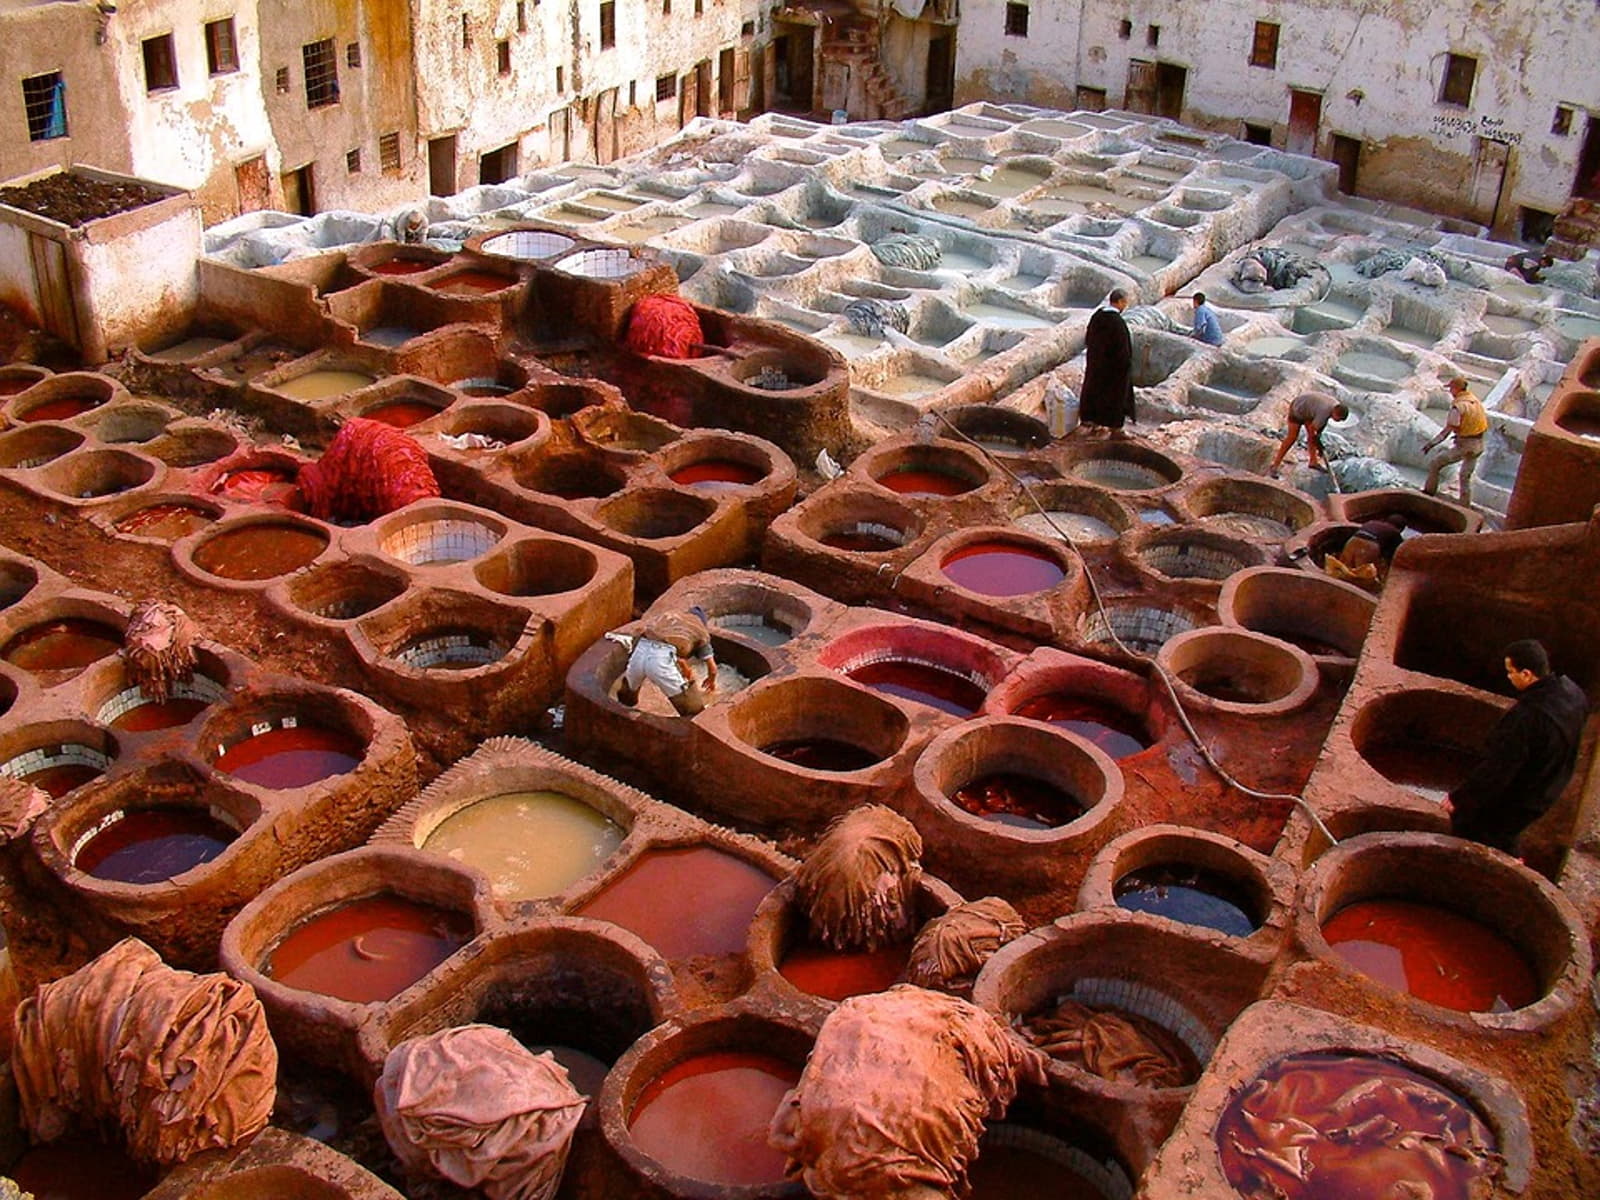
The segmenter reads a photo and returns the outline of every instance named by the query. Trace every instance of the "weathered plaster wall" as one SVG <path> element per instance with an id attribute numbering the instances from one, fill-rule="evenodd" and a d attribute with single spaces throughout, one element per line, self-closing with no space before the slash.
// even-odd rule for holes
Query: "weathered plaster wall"
<path id="1" fill-rule="evenodd" d="M 1515 222 L 1518 206 L 1558 211 L 1569 196 L 1582 144 L 1586 111 L 1600 114 L 1600 74 L 1592 67 L 1600 50 L 1600 23 L 1587 0 L 1551 0 L 1535 5 L 1456 0 L 1369 9 L 1322 0 L 1256 5 L 1221 1 L 1201 6 L 1161 4 L 1156 0 L 1031 4 L 1029 37 L 1004 36 L 1005 0 L 968 0 L 958 48 L 958 100 L 1001 98 L 1070 106 L 1077 83 L 1105 89 L 1113 106 L 1124 100 L 1130 59 L 1172 63 L 1188 68 L 1183 119 L 1240 133 L 1243 122 L 1272 127 L 1274 144 L 1285 144 L 1291 88 L 1322 94 L 1317 152 L 1327 158 L 1334 132 L 1364 141 L 1357 192 L 1393 198 L 1468 217 L 1493 204 L 1494 181 L 1475 178 L 1477 157 L 1500 153 L 1481 139 L 1510 148 L 1500 212 L 1502 228 Z M 1439 103 L 1447 56 L 1450 52 L 1477 58 L 1477 74 L 1469 106 Z M 1281 27 L 1276 68 L 1248 65 L 1255 21 L 1275 20 Z M 1558 103 L 1577 108 L 1570 135 L 1550 133 Z M 1156 46 L 1149 45 L 1150 26 L 1160 28 Z"/>
<path id="2" fill-rule="evenodd" d="M 0 220 L 0 303 L 13 311 L 28 325 L 38 327 L 42 326 L 38 293 L 34 283 L 34 270 L 30 255 L 27 231 L 19 226 Z"/>
<path id="3" fill-rule="evenodd" d="M 75 246 L 93 308 L 86 323 L 84 353 L 93 362 L 107 350 L 138 344 L 154 345 L 188 327 L 199 298 L 197 263 L 201 241 L 201 217 L 197 208 L 180 204 L 160 219 L 138 227 L 138 211 L 118 220 L 115 235 L 103 241 L 91 235 Z"/>

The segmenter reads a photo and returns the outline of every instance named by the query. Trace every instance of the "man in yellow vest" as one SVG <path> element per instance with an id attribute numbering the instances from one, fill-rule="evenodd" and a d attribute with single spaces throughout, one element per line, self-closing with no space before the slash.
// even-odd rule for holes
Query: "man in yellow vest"
<path id="1" fill-rule="evenodd" d="M 1459 489 L 1461 504 L 1471 507 L 1471 482 L 1476 463 L 1483 450 L 1484 437 L 1489 427 L 1487 412 L 1482 402 L 1470 390 L 1466 378 L 1458 376 L 1450 380 L 1448 387 L 1451 397 L 1451 408 L 1445 426 L 1423 446 L 1425 454 L 1453 434 L 1453 446 L 1431 461 L 1424 490 L 1429 496 L 1437 493 L 1441 471 L 1451 463 L 1460 462 Z"/>

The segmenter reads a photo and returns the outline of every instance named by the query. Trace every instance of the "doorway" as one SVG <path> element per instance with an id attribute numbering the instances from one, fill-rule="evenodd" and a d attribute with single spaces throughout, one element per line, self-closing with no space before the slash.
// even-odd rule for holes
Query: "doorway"
<path id="1" fill-rule="evenodd" d="M 479 160 L 479 184 L 499 184 L 516 176 L 518 167 L 518 145 L 514 142 L 482 154 Z"/>
<path id="2" fill-rule="evenodd" d="M 1127 82 L 1123 107 L 1134 113 L 1153 113 L 1156 95 L 1156 64 L 1148 60 L 1130 59 L 1128 66 Z"/>
<path id="3" fill-rule="evenodd" d="M 738 108 L 736 96 L 736 71 L 735 52 L 731 47 L 720 51 L 717 65 L 718 105 L 719 115 L 733 116 Z"/>
<path id="4" fill-rule="evenodd" d="M 1186 82 L 1187 68 L 1175 64 L 1160 62 L 1155 65 L 1155 114 L 1174 120 L 1181 120 Z"/>
<path id="5" fill-rule="evenodd" d="M 773 22 L 776 35 L 771 47 L 774 63 L 773 108 L 808 113 L 813 112 L 814 86 L 813 26 Z"/>
<path id="6" fill-rule="evenodd" d="M 316 214 L 313 172 L 313 166 L 308 164 L 300 168 L 286 173 L 281 178 L 284 197 L 284 210 L 304 216 L 310 216 Z"/>
<path id="7" fill-rule="evenodd" d="M 1587 120 L 1585 134 L 1577 174 L 1572 191 L 1573 196 L 1588 199 L 1600 199 L 1600 117 L 1591 114 Z"/>
<path id="8" fill-rule="evenodd" d="M 440 196 L 453 195 L 457 190 L 456 164 L 457 160 L 457 140 L 455 134 L 443 137 L 430 139 L 428 143 L 429 187 L 430 194 Z"/>
<path id="9" fill-rule="evenodd" d="M 1469 219 L 1497 229 L 1499 222 L 1499 211 L 1503 195 L 1510 151 L 1506 144 L 1479 136 L 1474 138 L 1474 170 L 1471 189 L 1472 203 Z"/>
<path id="10" fill-rule="evenodd" d="M 1291 89 L 1288 131 L 1285 148 L 1291 154 L 1314 155 L 1317 141 L 1322 99 L 1321 93 Z"/>
<path id="11" fill-rule="evenodd" d="M 931 114 L 945 111 L 953 107 L 954 93 L 954 65 L 953 42 L 951 34 L 947 32 L 930 37 L 927 58 L 926 109 Z"/>
<path id="12" fill-rule="evenodd" d="M 695 86 L 695 115 L 703 117 L 715 116 L 712 107 L 712 63 L 708 60 L 703 60 L 696 65 L 694 72 Z"/>
<path id="13" fill-rule="evenodd" d="M 265 156 L 257 156 L 236 164 L 235 175 L 238 209 L 240 213 L 264 210 L 271 207 L 269 173 Z"/>
<path id="14" fill-rule="evenodd" d="M 1356 194 L 1359 164 L 1362 143 L 1359 139 L 1339 134 L 1332 134 L 1331 159 L 1337 165 L 1339 173 L 1338 186 L 1341 192 L 1348 195 Z"/>

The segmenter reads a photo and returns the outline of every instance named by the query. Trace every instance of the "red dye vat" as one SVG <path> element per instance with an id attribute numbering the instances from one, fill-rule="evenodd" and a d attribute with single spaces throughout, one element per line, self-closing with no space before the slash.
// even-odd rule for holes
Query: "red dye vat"
<path id="1" fill-rule="evenodd" d="M 1012 543 L 1000 542 L 980 542 L 966 546 L 947 557 L 941 565 L 942 572 L 956 584 L 978 594 L 992 596 L 1017 596 L 1046 590 L 1060 583 L 1067 574 L 1057 561 L 1045 553 Z"/>
<path id="2" fill-rule="evenodd" d="M 1113 707 L 1097 703 L 1091 699 L 1066 693 L 1049 693 L 1028 700 L 1013 711 L 1014 715 L 1046 722 L 1085 738 L 1115 759 L 1126 758 L 1143 751 L 1151 744 L 1141 724 L 1131 715 Z"/>
<path id="3" fill-rule="evenodd" d="M 761 753 L 809 770 L 840 773 L 862 770 L 882 760 L 879 756 L 861 747 L 835 739 L 814 738 L 778 741 L 759 747 Z"/>
<path id="4" fill-rule="evenodd" d="M 127 710 L 110 722 L 111 728 L 125 732 L 147 732 L 185 725 L 207 707 L 209 702 L 203 699 L 186 697 L 174 697 L 160 703 L 149 701 Z"/>
<path id="5" fill-rule="evenodd" d="M 205 571 L 222 578 L 240 581 L 265 580 L 289 573 L 311 563 L 327 548 L 328 538 L 320 531 L 298 526 L 268 524 L 247 526 L 222 533 L 204 543 L 194 553 L 194 562 Z"/>
<path id="6" fill-rule="evenodd" d="M 957 789 L 951 799 L 962 810 L 998 824 L 1025 829 L 1049 829 L 1064 826 L 1082 815 L 1087 810 L 1076 798 L 1059 788 L 1032 777 L 1010 772 L 1000 772 L 979 777 Z"/>
<path id="7" fill-rule="evenodd" d="M 24 777 L 25 781 L 39 788 L 52 798 L 58 798 L 100 776 L 104 768 L 89 764 L 79 763 L 68 763 L 45 768 Z"/>
<path id="8" fill-rule="evenodd" d="M 405 899 L 390 893 L 382 893 L 345 904 L 313 917 L 291 931 L 270 954 L 263 968 L 266 974 L 284 985 L 357 1003 L 384 1002 L 410 986 L 467 942 L 474 932 L 471 920 L 461 913 Z"/>
<path id="9" fill-rule="evenodd" d="M 35 406 L 19 416 L 20 420 L 27 423 L 50 421 L 65 421 L 94 409 L 102 402 L 98 398 L 86 396 L 68 396 L 47 401 Z"/>
<path id="10" fill-rule="evenodd" d="M 226 473 L 212 487 L 211 492 L 246 502 L 285 503 L 294 486 L 295 475 L 287 470 L 274 468 L 243 468 Z"/>
<path id="11" fill-rule="evenodd" d="M 239 836 L 237 831 L 202 809 L 178 807 L 131 810 L 92 837 L 79 852 L 74 863 L 79 870 L 100 879 L 135 884 L 160 883 L 215 858 Z"/>
<path id="12" fill-rule="evenodd" d="M 884 659 L 854 667 L 848 673 L 850 678 L 875 690 L 928 705 L 957 716 L 971 716 L 982 706 L 986 693 L 983 687 L 967 677 L 945 667 L 910 660 Z"/>
<path id="13" fill-rule="evenodd" d="M 379 405 L 362 414 L 367 418 L 397 428 L 406 428 L 438 415 L 443 409 L 425 402 L 400 400 Z"/>
<path id="14" fill-rule="evenodd" d="M 1363 757 L 1384 777 L 1428 798 L 1442 801 L 1453 789 L 1464 782 L 1479 755 L 1463 749 L 1438 743 L 1411 742 L 1407 743 L 1380 743 L 1366 747 L 1362 752 Z"/>
<path id="15" fill-rule="evenodd" d="M 0 396 L 7 396 L 19 394 L 32 386 L 40 380 L 31 376 L 24 375 L 10 378 L 0 378 Z"/>
<path id="16" fill-rule="evenodd" d="M 755 465 L 724 459 L 707 459 L 687 465 L 671 473 L 670 478 L 677 484 L 694 487 L 702 491 L 719 491 L 730 490 L 755 484 L 764 477 L 764 471 Z"/>
<path id="17" fill-rule="evenodd" d="M 138 1200 L 156 1185 L 158 1176 L 155 1170 L 137 1163 L 118 1147 L 79 1137 L 68 1138 L 31 1148 L 10 1168 L 8 1174 L 24 1193 L 32 1193 L 36 1200 Z"/>
<path id="18" fill-rule="evenodd" d="M 891 945 L 868 951 L 839 951 L 807 943 L 795 948 L 785 955 L 779 967 L 780 974 L 801 992 L 839 1002 L 853 996 L 884 991 L 903 977 L 910 954 L 910 943 Z"/>
<path id="19" fill-rule="evenodd" d="M 744 951 L 748 928 L 756 908 L 776 882 L 767 872 L 731 854 L 705 847 L 645 852 L 634 866 L 577 910 L 577 915 L 610 921 L 638 935 L 667 959 L 681 960 L 702 956 L 726 956 Z"/>
<path id="20" fill-rule="evenodd" d="M 902 543 L 899 538 L 890 534 L 858 529 L 830 533 L 821 538 L 821 544 L 828 547 L 845 551 L 865 553 L 879 553 L 899 549 Z"/>
<path id="21" fill-rule="evenodd" d="M 1489 1194 L 1498 1165 L 1493 1132 L 1463 1098 L 1409 1067 L 1380 1058 L 1307 1053 L 1281 1059 L 1234 1095 L 1214 1134 L 1226 1180 L 1243 1200 L 1354 1200 L 1358 1198 L 1413 1196 L 1442 1200 L 1464 1200 Z"/>
<path id="22" fill-rule="evenodd" d="M 485 271 L 469 270 L 455 273 L 435 282 L 431 285 L 435 290 L 448 293 L 478 295 L 496 292 L 512 286 L 516 281 L 501 275 Z"/>
<path id="23" fill-rule="evenodd" d="M 892 471 L 876 479 L 879 484 L 900 494 L 917 495 L 952 496 L 972 490 L 975 484 L 958 476 L 934 470 L 902 469 Z"/>
<path id="24" fill-rule="evenodd" d="M 119 519 L 114 526 L 119 532 L 171 542 L 205 527 L 216 519 L 210 512 L 189 505 L 173 503 L 155 505 L 135 511 Z"/>
<path id="25" fill-rule="evenodd" d="M 667 1070 L 644 1088 L 630 1118 L 629 1130 L 637 1147 L 671 1172 L 693 1179 L 733 1186 L 755 1186 L 780 1182 L 784 1179 L 785 1155 L 767 1145 L 767 1128 L 785 1093 L 799 1081 L 799 1068 L 770 1056 L 719 1051 L 694 1057 Z"/>
<path id="26" fill-rule="evenodd" d="M 21 669 L 47 676 L 50 682 L 59 682 L 74 675 L 93 663 L 119 651 L 123 638 L 113 627 L 96 621 L 79 618 L 65 618 L 35 625 L 14 637 L 0 653 L 0 658 Z"/>
<path id="27" fill-rule="evenodd" d="M 1423 1000 L 1459 1011 L 1505 1012 L 1531 1004 L 1541 995 L 1534 973 L 1515 946 L 1478 922 L 1436 906 L 1393 900 L 1362 901 L 1343 908 L 1323 926 L 1323 935 L 1336 954 L 1352 967 L 1388 987 L 1407 992 Z"/>
<path id="28" fill-rule="evenodd" d="M 366 268 L 373 273 L 388 276 L 408 275 L 428 270 L 439 264 L 423 259 L 393 258 L 382 262 L 370 265 Z"/>
<path id="29" fill-rule="evenodd" d="M 217 769 L 243 781 L 272 789 L 303 787 L 352 770 L 360 763 L 365 749 L 358 740 L 346 734 L 313 726 L 296 726 L 287 728 L 274 728 L 241 741 L 228 748 L 215 762 Z"/>

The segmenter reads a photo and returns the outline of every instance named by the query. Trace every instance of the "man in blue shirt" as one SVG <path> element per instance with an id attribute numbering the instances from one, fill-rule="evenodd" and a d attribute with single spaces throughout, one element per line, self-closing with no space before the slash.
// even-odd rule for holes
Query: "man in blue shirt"
<path id="1" fill-rule="evenodd" d="M 1205 293 L 1195 293 L 1193 297 L 1194 306 L 1192 336 L 1210 345 L 1217 346 L 1223 344 L 1224 336 L 1216 311 L 1207 304 Z"/>

